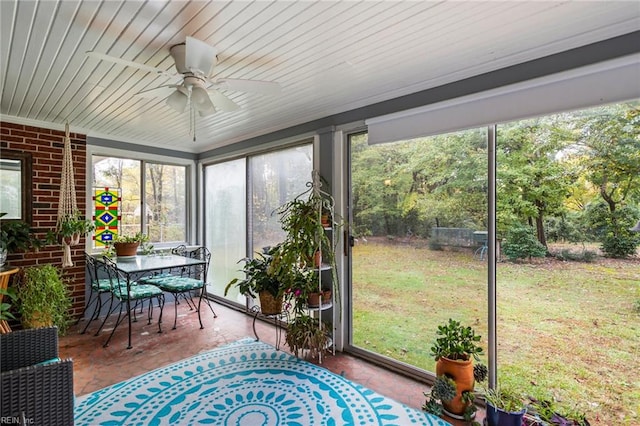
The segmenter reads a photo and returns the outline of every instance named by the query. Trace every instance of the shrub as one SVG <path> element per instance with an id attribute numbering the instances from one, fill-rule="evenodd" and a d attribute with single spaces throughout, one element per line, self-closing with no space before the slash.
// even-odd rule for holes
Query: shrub
<path id="1" fill-rule="evenodd" d="M 556 254 L 556 256 L 559 260 L 570 261 L 584 262 L 589 263 L 594 261 L 597 257 L 597 253 L 593 251 L 589 250 L 584 250 L 578 253 L 572 251 L 568 249 L 562 249 L 560 253 Z"/>
<path id="2" fill-rule="evenodd" d="M 625 205 L 620 206 L 613 212 L 609 211 L 605 204 L 601 202 L 589 206 L 587 210 L 587 215 L 589 224 L 592 228 L 597 230 L 597 234 L 601 243 L 601 249 L 606 257 L 617 258 L 623 258 L 635 255 L 638 245 L 640 245 L 640 235 L 629 230 L 637 221 L 639 212 L 636 208 Z"/>
<path id="3" fill-rule="evenodd" d="M 542 257 L 546 256 L 547 250 L 535 237 L 531 228 L 523 226 L 514 226 L 507 232 L 503 246 L 503 252 L 509 260 L 514 260 L 535 257 Z"/>

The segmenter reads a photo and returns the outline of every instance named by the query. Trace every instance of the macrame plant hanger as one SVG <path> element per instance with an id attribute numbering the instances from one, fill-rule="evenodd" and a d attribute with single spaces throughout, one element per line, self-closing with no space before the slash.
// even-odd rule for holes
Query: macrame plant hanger
<path id="1" fill-rule="evenodd" d="M 57 216 L 57 221 L 56 230 L 59 231 L 63 222 L 68 219 L 72 218 L 77 214 L 78 210 L 76 198 L 70 135 L 68 122 L 65 126 L 65 135 L 63 153 L 63 158 L 60 193 Z M 79 243 L 80 237 L 80 233 L 71 238 L 62 238 L 61 243 L 63 247 L 63 260 L 62 267 L 71 267 L 74 265 L 72 260 L 70 247 Z"/>

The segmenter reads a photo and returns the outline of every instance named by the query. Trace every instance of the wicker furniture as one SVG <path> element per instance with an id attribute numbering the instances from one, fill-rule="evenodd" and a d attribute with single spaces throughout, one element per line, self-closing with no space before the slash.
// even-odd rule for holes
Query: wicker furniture
<path id="1" fill-rule="evenodd" d="M 58 332 L 57 327 L 42 328 L 21 330 L 0 335 L 0 359 L 1 393 L 0 416 L 11 423 L 42 425 L 74 425 L 73 360 L 58 360 Z"/>

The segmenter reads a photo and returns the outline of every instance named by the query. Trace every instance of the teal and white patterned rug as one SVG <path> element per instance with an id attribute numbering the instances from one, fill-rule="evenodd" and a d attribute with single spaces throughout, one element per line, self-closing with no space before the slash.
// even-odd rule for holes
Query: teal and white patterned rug
<path id="1" fill-rule="evenodd" d="M 234 426 L 381 425 L 449 425 L 445 421 L 418 410 L 412 409 L 320 367 L 292 356 L 251 338 L 246 338 L 229 345 L 206 352 L 78 398 L 75 409 L 75 425 L 207 425 Z"/>

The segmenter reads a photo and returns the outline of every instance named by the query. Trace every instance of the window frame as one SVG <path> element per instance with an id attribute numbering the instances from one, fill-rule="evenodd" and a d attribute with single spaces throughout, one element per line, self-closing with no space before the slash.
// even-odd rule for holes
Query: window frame
<path id="1" fill-rule="evenodd" d="M 152 242 L 155 248 L 168 248 L 181 244 L 192 245 L 196 240 L 196 232 L 197 226 L 194 190 L 195 184 L 196 162 L 192 160 L 145 153 L 98 146 L 87 145 L 87 155 L 86 159 L 87 177 L 86 185 L 87 189 L 86 207 L 93 217 L 94 206 L 92 198 L 94 177 L 93 160 L 95 156 L 117 158 L 125 160 L 140 161 L 140 181 L 145 183 L 146 164 L 158 164 L 181 167 L 185 167 L 185 189 L 186 193 L 185 202 L 186 219 L 185 232 L 185 241 L 175 241 L 168 243 Z M 93 239 L 86 238 L 86 251 L 99 251 L 103 248 L 94 247 Z M 146 204 L 146 196 L 145 185 L 141 185 L 141 191 L 140 195 L 143 208 Z M 147 221 L 143 214 L 141 220 L 140 231 L 144 229 Z"/>

